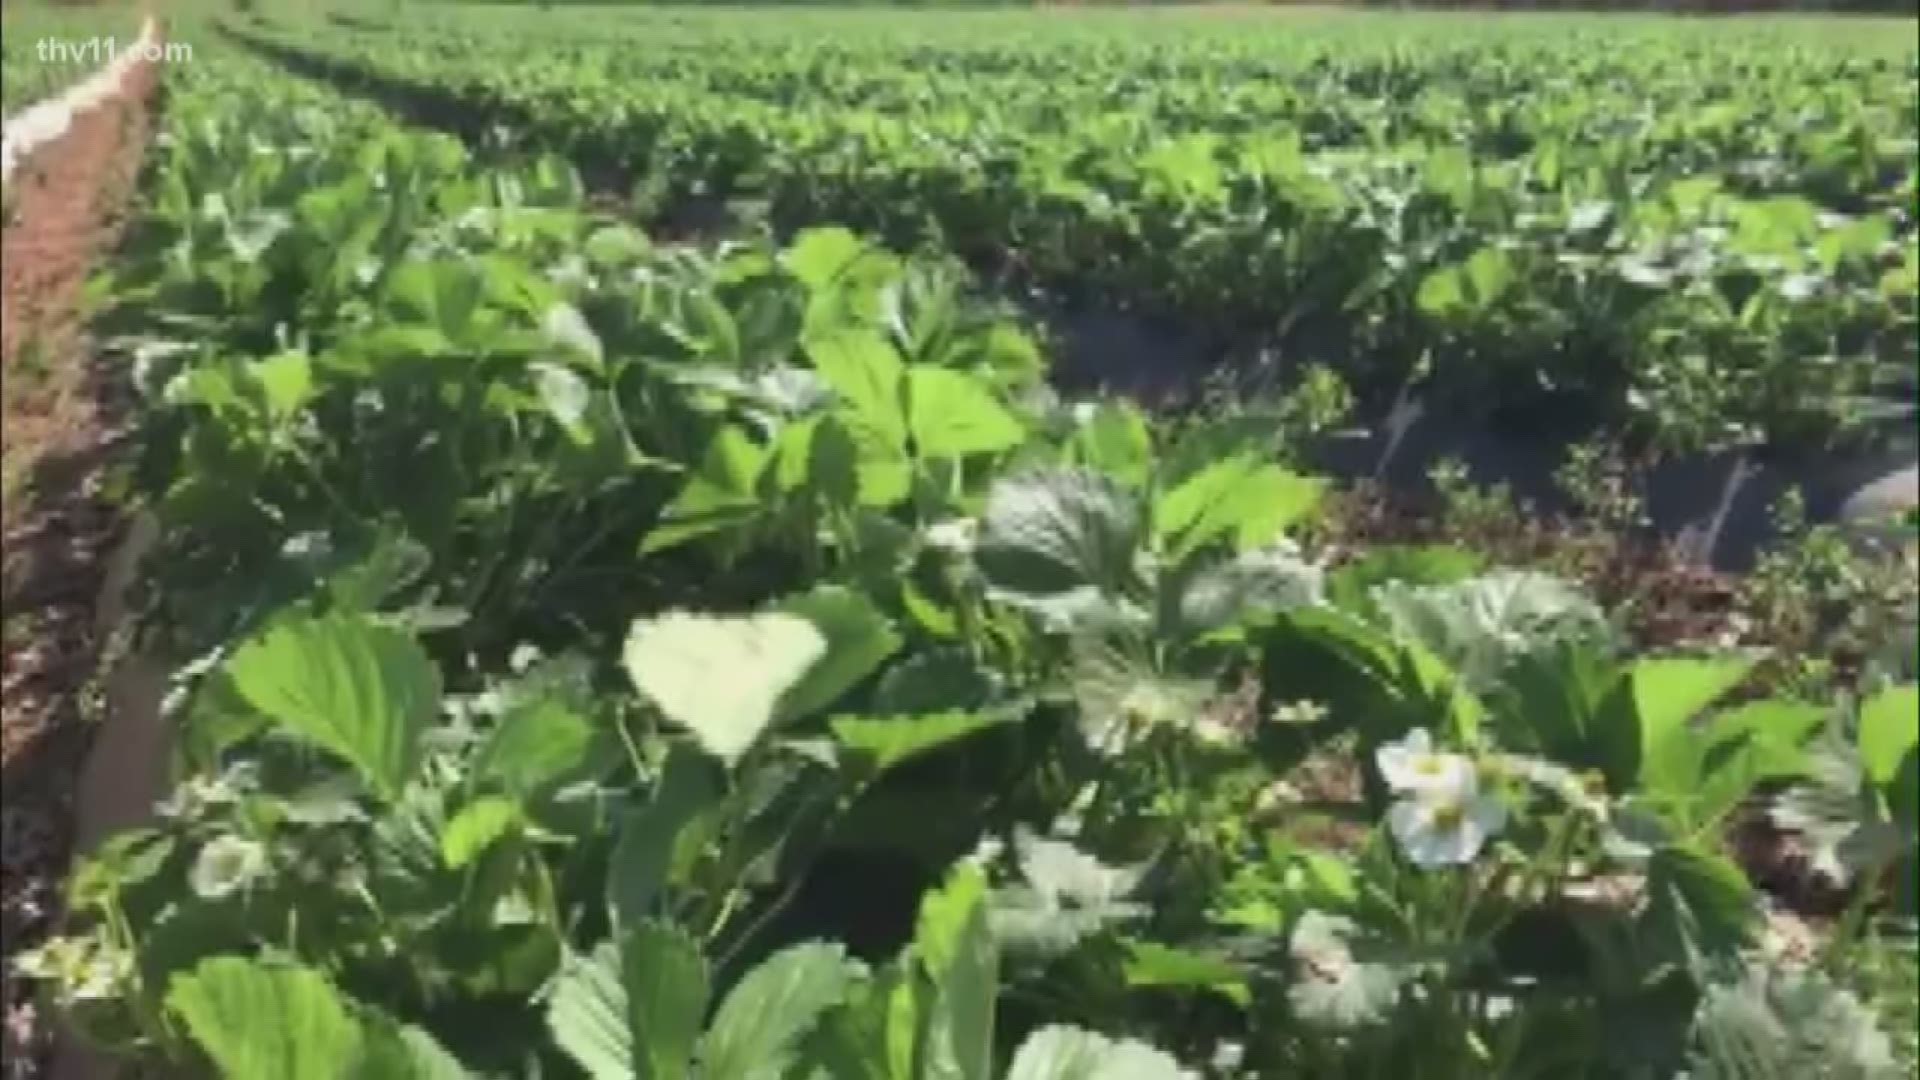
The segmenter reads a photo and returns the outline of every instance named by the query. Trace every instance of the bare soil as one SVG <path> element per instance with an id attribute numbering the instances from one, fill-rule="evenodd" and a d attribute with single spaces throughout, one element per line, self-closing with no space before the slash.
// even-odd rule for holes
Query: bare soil
<path id="1" fill-rule="evenodd" d="M 86 336 L 81 293 L 90 270 L 111 247 L 149 135 L 148 107 L 156 78 L 151 64 L 133 68 L 122 96 L 77 118 L 70 131 L 23 162 L 9 193 L 0 264 L 0 417 L 0 533 L 4 555 L 0 665 L 0 783 L 4 783 L 4 845 L 0 845 L 0 964 L 5 964 L 2 1075 L 8 1080 L 42 1075 L 50 1045 L 50 1025 L 34 1004 L 32 989 L 11 977 L 12 956 L 40 941 L 56 923 L 71 846 L 76 779 L 90 740 L 101 638 L 94 616 L 101 578 L 123 523 L 109 492 L 107 467 L 125 434 L 119 390 Z"/>

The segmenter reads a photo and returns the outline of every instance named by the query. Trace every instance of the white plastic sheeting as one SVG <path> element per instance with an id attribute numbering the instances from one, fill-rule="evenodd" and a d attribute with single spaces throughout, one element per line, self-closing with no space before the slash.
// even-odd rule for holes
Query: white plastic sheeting
<path id="1" fill-rule="evenodd" d="M 120 92 L 131 70 L 145 57 L 159 54 L 159 33 L 156 21 L 149 16 L 143 24 L 139 38 L 129 47 L 118 50 L 101 69 L 50 98 L 37 103 L 6 119 L 0 129 L 3 133 L 3 143 L 0 147 L 0 181 L 10 181 L 18 163 L 34 150 L 62 136 L 80 115 L 100 105 Z"/>

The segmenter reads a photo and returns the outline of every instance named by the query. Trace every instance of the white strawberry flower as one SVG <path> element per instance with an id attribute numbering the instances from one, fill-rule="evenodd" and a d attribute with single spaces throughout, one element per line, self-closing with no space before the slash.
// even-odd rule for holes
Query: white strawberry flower
<path id="1" fill-rule="evenodd" d="M 1480 792 L 1476 772 L 1470 768 L 1461 773 L 1448 773 L 1459 778 L 1451 784 L 1423 787 L 1391 807 L 1387 816 L 1388 827 L 1411 862 L 1423 869 L 1465 864 L 1475 859 L 1487 841 L 1504 827 L 1508 811 L 1499 798 Z"/>
<path id="2" fill-rule="evenodd" d="M 1434 750 L 1429 732 L 1423 728 L 1415 728 L 1399 742 L 1383 744 L 1376 752 L 1376 763 L 1386 783 L 1399 794 L 1416 794 L 1431 790 L 1454 791 L 1474 782 L 1476 770 L 1472 761 L 1464 755 Z"/>
<path id="3" fill-rule="evenodd" d="M 927 543 L 932 547 L 962 556 L 971 554 L 977 543 L 979 528 L 977 520 L 969 518 L 956 518 L 942 521 L 927 528 L 924 535 Z"/>
<path id="4" fill-rule="evenodd" d="M 244 888 L 267 871 L 267 854 L 263 845 L 240 837 L 223 835 L 207 843 L 201 850 L 189 874 L 190 885 L 195 893 L 204 899 L 213 900 L 222 899 Z"/>

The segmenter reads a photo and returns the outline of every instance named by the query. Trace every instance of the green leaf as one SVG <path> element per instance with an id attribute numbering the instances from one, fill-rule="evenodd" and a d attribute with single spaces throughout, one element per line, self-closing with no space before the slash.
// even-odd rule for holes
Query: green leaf
<path id="1" fill-rule="evenodd" d="M 1504 294 L 1514 279 L 1515 273 L 1510 255 L 1504 249 L 1488 246 L 1477 251 L 1465 262 L 1465 276 L 1475 305 L 1485 307 Z"/>
<path id="2" fill-rule="evenodd" d="M 355 617 L 331 616 L 282 621 L 242 646 L 224 666 L 237 694 L 293 734 L 344 758 L 358 770 L 375 792 L 392 800 L 413 773 L 421 733 L 436 713 L 440 693 L 439 672 L 422 648 L 407 634 Z"/>
<path id="3" fill-rule="evenodd" d="M 825 653 L 780 700 L 778 715 L 782 721 L 803 717 L 828 706 L 873 673 L 902 643 L 891 622 L 862 594 L 843 587 L 827 585 L 781 603 L 780 612 L 807 620 L 825 641 Z"/>
<path id="4" fill-rule="evenodd" d="M 919 1038 L 919 1003 L 921 983 L 895 963 L 880 970 L 871 979 L 851 985 L 844 1005 L 828 1014 L 814 1042 L 821 1066 L 833 1080 L 918 1080 L 915 1064 Z"/>
<path id="5" fill-rule="evenodd" d="M 594 724 L 567 703 L 552 697 L 542 697 L 510 709 L 488 737 L 472 764 L 475 778 L 495 781 L 508 791 L 524 797 L 533 794 L 579 769 L 589 760 L 598 737 Z"/>
<path id="6" fill-rule="evenodd" d="M 622 982 L 621 949 L 616 941 L 604 941 L 590 955 L 568 959 L 556 979 L 546 1012 L 547 1025 L 554 1041 L 593 1080 L 632 1080 L 636 1075 L 633 1028 L 629 1018 L 627 994 Z"/>
<path id="7" fill-rule="evenodd" d="M 1866 774 L 1875 784 L 1884 786 L 1896 778 L 1905 759 L 1920 743 L 1920 685 L 1888 687 L 1862 703 L 1859 710 L 1859 748 Z"/>
<path id="8" fill-rule="evenodd" d="M 168 1010 L 181 1018 L 188 1032 L 228 1080 L 256 1080 L 265 1076 L 290 1080 L 339 1080 L 362 1055 L 363 1035 L 345 1000 L 320 973 L 297 964 L 216 956 L 173 978 L 165 995 Z"/>
<path id="9" fill-rule="evenodd" d="M 521 820 L 519 805 L 512 799 L 496 796 L 485 796 L 467 805 L 445 823 L 440 836 L 441 857 L 449 868 L 458 869 L 466 866 L 497 840 L 513 831 Z"/>
<path id="10" fill-rule="evenodd" d="M 485 282 L 480 272 L 463 264 L 450 261 L 430 262 L 415 261 L 404 263 L 387 277 L 385 300 L 388 311 L 396 322 L 433 328 L 453 342 L 462 342 L 481 304 Z"/>
<path id="11" fill-rule="evenodd" d="M 1618 673 L 1610 654 L 1591 641 L 1561 640 L 1518 657 L 1502 676 L 1494 698 L 1501 728 L 1500 739 L 1515 750 L 1534 754 L 1580 770 L 1601 770 L 1609 758 L 1608 746 L 1622 733 L 1605 730 L 1596 720 Z"/>
<path id="12" fill-rule="evenodd" d="M 1178 589 L 1177 624 L 1163 618 L 1164 627 L 1195 636 L 1211 634 L 1278 609 L 1322 603 L 1325 578 L 1320 567 L 1285 549 L 1271 548 L 1245 552 L 1226 562 L 1208 566 L 1192 574 Z"/>
<path id="13" fill-rule="evenodd" d="M 1154 506 L 1153 525 L 1155 534 L 1176 563 L 1215 540 L 1231 537 L 1240 551 L 1268 544 L 1283 530 L 1303 517 L 1317 505 L 1325 483 L 1246 457 L 1240 457 L 1212 464 L 1161 497 Z"/>
<path id="14" fill-rule="evenodd" d="M 565 302 L 556 302 L 547 309 L 542 320 L 541 331 L 546 340 L 562 353 L 587 362 L 593 368 L 600 369 L 604 362 L 604 351 L 600 339 L 578 309 Z"/>
<path id="15" fill-rule="evenodd" d="M 1416 642 L 1459 673 L 1468 686 L 1479 690 L 1491 684 L 1517 657 L 1564 640 L 1598 640 L 1608 629 L 1602 609 L 1575 586 L 1545 573 L 1502 569 L 1447 585 L 1416 586 L 1396 581 L 1377 586 L 1373 592 L 1374 605 L 1399 638 Z"/>
<path id="16" fill-rule="evenodd" d="M 357 1075 L 392 1080 L 469 1080 L 471 1073 L 426 1030 L 413 1025 L 403 1025 L 383 1014 L 378 1014 L 362 1026 L 367 1045 L 358 1064 Z"/>
<path id="17" fill-rule="evenodd" d="M 1756 911 L 1753 891 L 1741 869 L 1720 855 L 1684 845 L 1664 845 L 1654 852 L 1648 864 L 1647 881 L 1648 904 L 1644 917 L 1659 943 L 1667 949 L 1665 959 L 1697 972 L 1710 960 L 1732 957 L 1750 941 Z"/>
<path id="18" fill-rule="evenodd" d="M 623 225 L 608 225 L 596 229 L 587 236 L 582 246 L 582 252 L 589 261 L 604 268 L 616 268 L 636 263 L 652 249 L 651 241 L 639 230 Z"/>
<path id="19" fill-rule="evenodd" d="M 1911 1067 L 1902 1068 L 1875 1005 L 1861 1000 L 1817 967 L 1751 964 L 1742 967 L 1735 982 L 1714 981 L 1706 986 L 1693 1024 L 1695 1049 L 1688 1059 L 1687 1075 L 1694 1080 L 1790 1080 L 1801 1076 L 1837 1080 L 1893 1080 L 1911 1075 Z"/>
<path id="20" fill-rule="evenodd" d="M 827 652 L 827 641 L 808 619 L 775 611 L 749 617 L 718 617 L 674 612 L 656 618 L 635 620 L 622 655 L 630 679 L 670 720 L 690 730 L 702 748 L 732 766 L 771 724 L 779 699 L 798 684 Z"/>
<path id="21" fill-rule="evenodd" d="M 628 994 L 628 1014 L 640 1056 L 636 1075 L 645 1080 L 682 1080 L 686 1077 L 707 1009 L 710 974 L 697 942 L 679 929 L 647 923 L 627 939 L 622 950 L 623 981 Z"/>
<path id="22" fill-rule="evenodd" d="M 990 713 L 952 712 L 907 717 L 901 716 L 881 718 L 835 717 L 829 723 L 837 742 L 845 749 L 869 757 L 874 773 L 884 773 L 904 761 L 936 750 L 988 728 L 1011 722 L 1018 714 L 1003 711 Z"/>
<path id="23" fill-rule="evenodd" d="M 1244 1009 L 1252 1005 L 1246 974 L 1238 966 L 1225 959 L 1149 941 L 1130 941 L 1124 969 L 1126 984 L 1131 988 L 1142 987 L 1200 989 L 1212 991 Z"/>
<path id="24" fill-rule="evenodd" d="M 762 509 L 758 490 L 759 480 L 770 459 L 770 452 L 757 444 L 741 429 L 730 426 L 720 429 L 705 452 L 698 470 L 663 512 L 661 523 L 647 535 L 640 548 L 642 555 L 656 552 L 713 532 L 733 528 L 754 519 Z"/>
<path id="25" fill-rule="evenodd" d="M 1464 309 L 1466 305 L 1465 284 L 1463 274 L 1458 268 L 1450 266 L 1435 270 L 1422 279 L 1416 293 L 1416 303 L 1420 311 L 1430 316 L 1443 317 Z"/>
<path id="26" fill-rule="evenodd" d="M 917 452 L 932 457 L 954 457 L 968 454 L 997 452 L 1017 446 L 1025 436 L 1024 425 L 995 398 L 990 389 L 975 376 L 933 365 L 915 365 L 907 371 L 907 396 L 909 408 L 909 428 Z"/>
<path id="27" fill-rule="evenodd" d="M 204 770 L 216 770 L 221 755 L 229 748 L 255 736 L 271 725 L 271 721 L 240 695 L 227 671 L 220 669 L 210 673 L 194 688 L 182 721 L 180 748 L 187 761 Z"/>
<path id="28" fill-rule="evenodd" d="M 858 419 L 859 424 L 876 433 L 892 446 L 905 446 L 908 429 L 902 398 L 907 377 L 906 367 L 891 344 L 874 331 L 845 331 L 830 336 L 811 338 L 805 346 L 819 374 Z"/>
<path id="29" fill-rule="evenodd" d="M 1334 715 L 1352 717 L 1369 743 L 1398 738 L 1416 727 L 1438 728 L 1468 742 L 1476 738 L 1484 711 L 1476 698 L 1462 690 L 1458 674 L 1416 641 L 1398 639 L 1388 632 L 1330 608 L 1298 607 L 1285 610 L 1264 635 L 1262 667 L 1267 684 L 1290 698 L 1304 698 L 1324 703 Z"/>
<path id="30" fill-rule="evenodd" d="M 866 251 L 866 245 L 847 229 L 838 227 L 811 228 L 801 233 L 782 255 L 782 263 L 792 274 L 811 289 L 826 288 Z"/>
<path id="31" fill-rule="evenodd" d="M 1133 574 L 1133 559 L 1142 530 L 1141 510 L 1135 497 L 1103 476 L 1076 470 L 1050 470 L 1001 479 L 990 489 L 976 557 L 989 582 L 1001 588 L 1027 593 L 1060 593 L 1084 586 L 1120 593 Z"/>
<path id="32" fill-rule="evenodd" d="M 976 867 L 962 866 L 954 870 L 943 887 L 923 898 L 917 924 L 914 951 L 934 984 L 934 995 L 928 1010 L 926 1077 L 948 1080 L 990 1080 L 993 1054 L 995 1001 L 998 987 L 998 957 L 987 919 L 985 879 Z"/>
<path id="33" fill-rule="evenodd" d="M 1830 712 L 1827 708 L 1789 700 L 1764 700 L 1744 704 L 1713 717 L 1700 739 L 1698 775 L 1692 794 L 1693 807 L 1688 816 L 1695 829 L 1712 826 L 1739 806 L 1760 782 L 1806 774 L 1810 760 L 1802 745 L 1821 726 Z"/>
<path id="34" fill-rule="evenodd" d="M 1112 477 L 1133 488 L 1143 488 L 1151 477 L 1154 464 L 1152 431 L 1144 414 L 1129 402 L 1102 402 L 1087 420 L 1076 427 L 1067 444 L 1069 463 Z"/>
<path id="35" fill-rule="evenodd" d="M 1623 724 L 1637 736 L 1637 754 L 1632 775 L 1607 777 L 1615 790 L 1627 790 L 1629 780 L 1636 779 L 1643 790 L 1677 796 L 1687 796 L 1696 780 L 1688 722 L 1743 681 L 1755 665 L 1751 657 L 1645 657 L 1634 664 L 1603 708 L 1602 724 Z"/>
<path id="36" fill-rule="evenodd" d="M 606 940 L 588 956 L 572 958 L 562 970 L 548 1004 L 547 1022 L 555 1042 L 594 1080 L 687 1080 L 691 1073 L 692 1056 L 708 1002 L 710 975 L 697 943 L 678 929 L 650 923 L 639 926 L 622 940 Z"/>
<path id="37" fill-rule="evenodd" d="M 1038 1029 L 1018 1048 L 1005 1080 L 1193 1080 L 1198 1075 L 1182 1068 L 1175 1058 L 1147 1044 L 1131 1040 L 1115 1040 L 1083 1029 L 1054 1025 Z"/>
<path id="38" fill-rule="evenodd" d="M 1328 574 L 1328 598 L 1342 609 L 1365 618 L 1375 614 L 1370 593 L 1375 586 L 1396 581 L 1418 586 L 1433 586 L 1454 584 L 1480 573 L 1486 568 L 1486 558 L 1471 549 L 1450 545 L 1388 545 L 1371 548 L 1357 559 Z"/>
<path id="39" fill-rule="evenodd" d="M 800 1041 L 818 1024 L 823 1015 L 844 999 L 859 967 L 847 959 L 843 945 L 811 942 L 786 948 L 751 970 L 730 992 L 717 1011 L 701 1050 L 703 1080 L 781 1080 L 798 1054 Z"/>
<path id="40" fill-rule="evenodd" d="M 995 676 L 966 651 L 956 646 L 911 654 L 891 667 L 882 675 L 873 693 L 872 712 L 884 716 L 898 715 L 917 716 L 932 713 L 975 711 L 987 703 L 995 694 L 997 687 Z"/>
<path id="41" fill-rule="evenodd" d="M 911 464 L 907 456 L 907 419 L 903 403 L 907 370 L 892 346 L 877 333 L 866 331 L 844 331 L 808 340 L 807 350 L 821 376 L 846 407 L 838 415 L 853 446 L 861 502 L 873 506 L 890 506 L 907 496 L 911 481 Z"/>
<path id="42" fill-rule="evenodd" d="M 684 745 L 676 745 L 669 753 L 648 804 L 625 815 L 610 861 L 607 880 L 608 900 L 621 925 L 636 926 L 651 917 L 655 900 L 670 881 L 676 848 L 688 824 L 721 801 L 723 793 L 711 761 Z"/>
<path id="43" fill-rule="evenodd" d="M 311 359 L 303 353 L 287 352 L 248 364 L 248 370 L 259 389 L 270 420 L 281 424 L 297 415 L 314 393 Z"/>

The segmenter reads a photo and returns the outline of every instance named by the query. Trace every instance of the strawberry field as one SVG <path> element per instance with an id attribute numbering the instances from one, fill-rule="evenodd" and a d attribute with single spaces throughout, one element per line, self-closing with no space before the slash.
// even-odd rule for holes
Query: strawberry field
<path id="1" fill-rule="evenodd" d="M 1912 21 L 1145 11 L 946 11 L 245 5 L 171 16 L 194 60 L 166 66 L 130 221 L 88 288 L 90 327 L 135 405 L 118 477 L 126 512 L 152 525 L 121 645 L 163 669 L 169 780 L 151 817 L 75 858 L 58 933 L 9 953 L 76 1038 L 143 1075 L 222 1077 L 1005 1080 L 1905 1077 L 1919 1064 L 1920 741 L 1914 500 L 1835 523 L 1788 496 L 1767 545 L 1741 573 L 1686 558 L 1645 516 L 1642 470 L 1689 455 L 1809 460 L 1912 451 L 1920 62 Z M 1442 461 L 1416 489 L 1330 465 L 1329 446 L 1357 429 L 1398 439 L 1413 412 L 1569 440 L 1548 509 Z M 1061 312 L 1192 329 L 1208 348 L 1167 397 L 1058 372 L 1078 324 Z"/>

